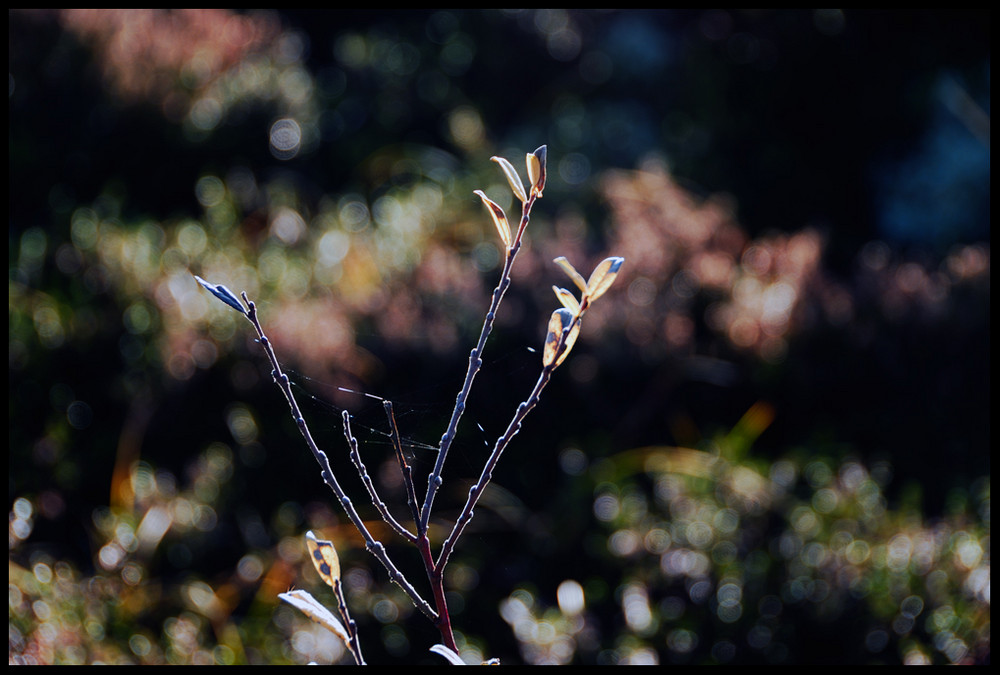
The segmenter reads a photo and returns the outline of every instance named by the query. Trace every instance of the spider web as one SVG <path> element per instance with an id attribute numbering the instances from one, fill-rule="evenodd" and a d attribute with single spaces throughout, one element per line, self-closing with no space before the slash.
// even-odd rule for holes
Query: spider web
<path id="1" fill-rule="evenodd" d="M 349 452 L 343 429 L 342 412 L 347 410 L 362 461 L 377 484 L 386 479 L 395 484 L 401 475 L 392 441 L 384 401 L 391 400 L 404 458 L 412 468 L 412 475 L 419 499 L 424 495 L 427 479 L 437 458 L 438 444 L 452 414 L 462 378 L 432 381 L 391 399 L 352 382 L 350 387 L 315 379 L 299 371 L 285 369 L 292 387 L 315 438 L 335 466 L 344 466 L 345 472 L 337 478 L 349 482 L 348 472 L 357 473 L 352 465 L 344 464 Z M 473 388 L 445 467 L 446 483 L 463 491 L 477 478 L 497 438 L 502 434 L 509 417 L 498 423 L 495 419 L 491 422 L 476 412 L 483 406 L 498 407 L 512 416 L 520 400 L 494 401 L 488 383 L 482 380 L 492 370 L 511 373 L 534 367 L 538 358 L 535 348 L 520 347 L 486 360 Z"/>
<path id="2" fill-rule="evenodd" d="M 363 461 L 371 468 L 371 463 L 388 459 L 394 456 L 389 422 L 383 402 L 390 400 L 400 439 L 400 445 L 406 459 L 414 468 L 414 479 L 418 480 L 430 471 L 436 458 L 438 443 L 454 407 L 456 391 L 449 392 L 445 385 L 429 387 L 441 396 L 424 398 L 424 388 L 412 395 L 390 399 L 364 389 L 347 387 L 322 382 L 295 371 L 286 371 L 296 395 L 308 412 L 307 422 L 314 428 L 322 432 L 328 454 L 338 452 L 329 445 L 339 443 L 346 448 L 346 440 L 343 434 L 342 411 L 348 410 L 352 433 L 358 442 Z M 469 438 L 486 452 L 491 445 L 491 436 L 468 408 L 461 424 L 467 441 Z M 347 402 L 344 408 L 334 400 Z"/>

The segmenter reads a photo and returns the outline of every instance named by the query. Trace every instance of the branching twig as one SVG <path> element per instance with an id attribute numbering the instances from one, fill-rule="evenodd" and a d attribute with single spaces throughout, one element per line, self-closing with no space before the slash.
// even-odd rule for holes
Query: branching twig
<path id="1" fill-rule="evenodd" d="M 390 440 L 396 453 L 403 478 L 408 503 L 416 527 L 420 528 L 420 520 L 414 483 L 412 477 L 412 467 L 408 464 L 404 455 L 391 401 L 384 399 L 383 404 L 390 427 Z M 418 536 L 422 536 L 424 532 L 418 528 Z"/>
<path id="2" fill-rule="evenodd" d="M 516 434 L 520 431 L 523 420 L 539 401 L 541 393 L 550 380 L 552 373 L 558 364 L 554 361 L 544 366 L 529 397 L 518 406 L 514 415 L 504 433 L 496 442 L 477 482 L 470 488 L 467 500 L 451 532 L 443 544 L 435 566 L 443 569 L 446 565 L 458 539 L 473 516 L 475 507 L 492 477 L 492 473 L 505 449 Z M 556 352 L 557 359 L 567 351 L 567 340 L 572 329 L 572 325 L 563 329 Z"/>
<path id="3" fill-rule="evenodd" d="M 410 583 L 391 560 L 382 543 L 374 539 L 354 507 L 352 502 L 337 481 L 330 466 L 328 457 L 318 446 L 314 440 L 293 394 L 288 377 L 281 369 L 270 341 L 266 336 L 258 319 L 256 306 L 243 292 L 242 296 L 247 308 L 245 314 L 256 330 L 259 342 L 264 349 L 272 367 L 272 377 L 284 394 L 296 424 L 307 445 L 320 466 L 322 478 L 334 492 L 348 516 L 365 540 L 366 547 L 386 568 L 392 581 L 401 587 L 417 608 L 433 621 L 437 621 L 438 614 Z"/>
<path id="4" fill-rule="evenodd" d="M 364 485 L 368 491 L 374 505 L 388 525 L 405 539 L 411 543 L 416 541 L 417 536 L 409 531 L 393 517 L 384 501 L 380 498 L 358 450 L 358 442 L 351 432 L 349 411 L 344 410 L 342 414 L 343 424 L 343 431 L 350 448 L 350 457 L 355 466 Z"/>
<path id="5" fill-rule="evenodd" d="M 510 273 L 516 256 L 521 246 L 523 233 L 530 217 L 530 211 L 537 197 L 534 192 L 522 206 L 522 214 L 516 237 L 507 251 L 500 280 L 492 295 L 492 299 L 483 324 L 477 344 L 470 353 L 468 367 L 463 386 L 457 397 L 450 421 L 440 441 L 436 460 L 428 481 L 428 487 L 418 529 L 426 531 L 433 503 L 436 493 L 443 483 L 441 476 L 446 458 L 456 433 L 459 422 L 465 410 L 468 397 L 474 380 L 482 365 L 482 353 L 493 326 L 497 311 L 511 282 Z"/>
<path id="6" fill-rule="evenodd" d="M 450 655 L 457 653 L 444 587 L 444 570 L 460 536 L 464 532 L 503 452 L 518 432 L 527 414 L 536 406 L 555 369 L 565 360 L 579 334 L 582 317 L 591 303 L 613 283 L 623 260 L 612 257 L 600 262 L 586 282 L 565 258 L 555 259 L 582 293 L 580 301 L 566 289 L 553 287 L 562 305 L 550 318 L 542 359 L 542 370 L 528 398 L 518 406 L 503 435 L 498 438 L 453 527 L 435 560 L 428 534 L 433 501 L 442 484 L 443 469 L 475 379 L 482 366 L 482 354 L 504 296 L 511 283 L 511 271 L 535 202 L 542 196 L 546 175 L 546 146 L 542 146 L 526 157 L 530 189 L 526 192 L 518 174 L 507 160 L 495 156 L 521 205 L 521 218 L 513 234 L 503 209 L 480 191 L 476 191 L 489 211 L 505 247 L 504 264 L 475 347 L 471 350 L 466 375 L 445 431 L 440 440 L 423 505 L 419 506 L 410 466 L 406 460 L 390 400 L 382 400 L 391 431 L 389 435 L 403 476 L 407 499 L 416 530 L 414 534 L 394 518 L 378 494 L 360 454 L 347 411 L 342 412 L 344 434 L 350 449 L 350 457 L 376 509 L 391 528 L 418 549 L 432 590 L 434 606 L 425 601 L 390 558 L 382 543 L 374 539 L 335 477 L 326 454 L 316 445 L 292 392 L 288 376 L 281 369 L 273 348 L 258 319 L 256 305 L 243 293 L 241 302 L 228 288 L 197 278 L 200 283 L 219 299 L 243 314 L 252 324 L 272 366 L 272 377 L 284 394 L 302 436 L 321 469 L 321 476 L 338 498 L 347 515 L 365 540 L 366 547 L 386 568 L 392 581 L 401 587 L 417 608 L 434 622 Z M 339 562 L 333 563 L 335 554 L 331 542 L 320 542 L 308 532 L 306 537 L 321 575 L 335 590 L 339 611 L 347 625 L 345 634 L 330 614 L 304 591 L 285 593 L 280 596 L 345 638 L 358 664 L 363 664 L 356 626 L 348 613 L 339 578 Z"/>

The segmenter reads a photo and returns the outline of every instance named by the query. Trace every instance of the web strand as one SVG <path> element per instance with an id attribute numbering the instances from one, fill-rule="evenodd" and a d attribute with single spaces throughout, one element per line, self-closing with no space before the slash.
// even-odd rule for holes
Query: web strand
<path id="1" fill-rule="evenodd" d="M 351 424 L 355 431 L 363 431 L 364 438 L 359 440 L 367 446 L 379 446 L 383 448 L 392 448 L 391 435 L 384 414 L 383 403 L 389 399 L 392 403 L 398 419 L 421 418 L 438 411 L 439 406 L 433 404 L 421 406 L 403 403 L 358 389 L 324 383 L 295 371 L 288 371 L 292 384 L 311 405 L 327 414 L 332 414 L 335 420 L 339 420 L 343 411 L 347 410 L 351 420 Z M 310 391 L 321 388 L 353 395 L 376 402 L 378 406 L 363 407 L 354 411 L 338 405 L 327 398 Z M 409 461 L 415 461 L 419 463 L 431 453 L 437 450 L 437 446 L 419 440 L 412 436 L 402 435 L 399 441 Z M 311 387 L 306 387 L 305 382 L 311 383 Z"/>

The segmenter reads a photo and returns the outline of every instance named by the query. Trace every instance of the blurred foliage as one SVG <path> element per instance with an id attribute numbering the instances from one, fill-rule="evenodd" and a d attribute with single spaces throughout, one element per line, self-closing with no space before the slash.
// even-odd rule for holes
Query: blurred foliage
<path id="1" fill-rule="evenodd" d="M 438 11 L 23 10 L 10 12 L 9 135 L 9 662 L 14 663 L 349 663 L 338 640 L 276 599 L 294 585 L 330 601 L 303 553 L 308 528 L 337 543 L 368 660 L 434 663 L 435 632 L 390 583 L 331 502 L 242 319 L 199 289 L 192 273 L 251 295 L 332 459 L 343 446 L 335 410 L 352 410 L 372 467 L 388 455 L 379 409 L 357 391 L 392 397 L 418 463 L 442 430 L 498 270 L 500 245 L 473 189 L 508 207 L 511 191 L 489 156 L 511 158 L 548 143 L 550 175 L 497 323 L 440 500 L 441 529 L 461 502 L 483 444 L 496 437 L 534 378 L 560 254 L 585 270 L 610 254 L 626 257 L 619 281 L 590 313 L 574 352 L 509 452 L 448 572 L 464 658 L 539 663 L 989 663 L 989 12 L 442 10 Z M 388 495 L 399 486 L 385 467 L 376 474 Z"/>
<path id="2" fill-rule="evenodd" d="M 892 477 L 885 462 L 869 469 L 852 457 L 838 462 L 801 452 L 775 462 L 732 461 L 737 449 L 765 428 L 773 411 L 759 404 L 729 433 L 712 441 L 710 450 L 670 447 L 642 447 L 601 459 L 585 468 L 586 458 L 578 449 L 565 450 L 562 461 L 588 480 L 593 490 L 593 514 L 604 527 L 576 533 L 594 566 L 572 582 L 589 601 L 570 609 L 563 584 L 559 586 L 556 607 L 547 604 L 534 584 L 514 590 L 501 609 L 519 641 L 520 656 L 529 663 L 558 664 L 580 660 L 602 664 L 713 663 L 981 663 L 990 659 L 989 478 L 972 485 L 967 503 L 956 503 L 948 517 L 929 524 L 912 504 L 890 510 L 881 487 Z"/>

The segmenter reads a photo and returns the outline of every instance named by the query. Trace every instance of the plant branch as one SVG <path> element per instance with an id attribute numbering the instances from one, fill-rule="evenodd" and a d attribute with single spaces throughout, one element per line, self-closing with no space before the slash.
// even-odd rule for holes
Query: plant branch
<path id="1" fill-rule="evenodd" d="M 320 449 L 313 438 L 292 391 L 288 377 L 281 369 L 270 341 L 266 336 L 259 321 L 255 303 L 249 300 L 245 292 L 241 295 L 249 310 L 244 314 L 255 328 L 259 342 L 264 349 L 272 367 L 272 377 L 284 394 L 296 424 L 307 445 L 320 466 L 322 478 L 334 492 L 349 518 L 366 541 L 366 549 L 370 552 L 381 562 L 388 572 L 391 580 L 402 588 L 417 608 L 433 621 L 437 622 L 438 614 L 418 592 L 393 563 L 382 543 L 374 539 L 348 497 L 335 478 L 326 453 Z"/>
<path id="2" fill-rule="evenodd" d="M 390 427 L 390 439 L 396 454 L 403 478 L 408 502 L 415 525 L 418 529 L 417 536 L 422 536 L 424 532 L 420 528 L 419 508 L 412 476 L 412 467 L 408 464 L 404 455 L 393 409 L 392 402 L 386 399 L 383 404 Z"/>
<path id="3" fill-rule="evenodd" d="M 385 522 L 402 537 L 411 543 L 416 541 L 417 536 L 409 531 L 400 523 L 394 517 L 389 511 L 387 506 L 378 494 L 373 482 L 361 457 L 358 448 L 358 443 L 351 430 L 350 423 L 350 414 L 345 409 L 342 414 L 344 434 L 350 448 L 350 456 L 360 476 L 361 480 L 368 492 L 373 504 L 379 512 Z"/>
<path id="4" fill-rule="evenodd" d="M 446 458 L 456 433 L 459 422 L 465 410 L 467 400 L 474 380 L 482 365 L 481 356 L 503 297 L 511 282 L 510 273 L 516 256 L 521 246 L 523 233 L 529 221 L 531 209 L 538 196 L 533 191 L 531 195 L 522 205 L 522 215 L 516 236 L 508 249 L 500 280 L 492 295 L 492 300 L 484 321 L 477 344 L 470 353 L 469 364 L 463 386 L 456 399 L 456 404 L 445 432 L 441 438 L 434 467 L 428 479 L 428 488 L 422 509 L 418 530 L 426 531 L 435 495 L 443 482 L 441 476 Z"/>
<path id="5" fill-rule="evenodd" d="M 423 561 L 428 580 L 431 585 L 435 605 L 440 612 L 435 624 L 442 636 L 443 643 L 454 651 L 458 651 L 453 634 L 444 586 L 443 567 L 435 565 L 430 541 L 425 531 L 416 544 Z"/>
<path id="6" fill-rule="evenodd" d="M 498 438 L 477 482 L 470 488 L 467 500 L 451 532 L 443 544 L 435 566 L 439 570 L 443 570 L 460 536 L 473 517 L 475 507 L 492 477 L 492 473 L 506 447 L 518 432 L 525 417 L 539 402 L 541 393 L 551 378 L 552 373 L 558 365 L 558 358 L 567 348 L 567 339 L 575 325 L 581 321 L 581 315 L 576 315 L 574 322 L 565 327 L 560 336 L 556 351 L 556 357 L 552 362 L 544 366 L 528 398 L 519 405 L 503 435 Z"/>
<path id="7" fill-rule="evenodd" d="M 337 578 L 334 583 L 333 588 L 338 605 L 338 610 L 343 620 L 345 629 L 348 634 L 348 644 L 357 665 L 366 665 L 362 652 L 356 622 L 351 616 L 343 592 L 343 585 L 341 580 Z"/>
<path id="8" fill-rule="evenodd" d="M 504 264 L 475 346 L 470 353 L 467 371 L 446 429 L 440 440 L 423 505 L 419 504 L 411 469 L 404 452 L 391 401 L 382 399 L 390 430 L 389 436 L 404 480 L 407 500 L 416 531 L 411 532 L 393 516 L 379 494 L 361 456 L 348 411 L 342 411 L 343 432 L 350 449 L 350 458 L 377 511 L 392 529 L 418 549 L 433 595 L 433 607 L 421 596 L 391 560 L 383 544 L 375 540 L 334 475 L 327 455 L 317 446 L 293 394 L 288 376 L 282 372 L 271 343 L 259 322 L 256 305 L 243 292 L 242 301 L 226 287 L 195 276 L 198 282 L 219 300 L 243 314 L 252 323 L 272 367 L 272 378 L 283 392 L 297 426 L 319 466 L 324 481 L 332 489 L 352 523 L 364 538 L 367 550 L 384 565 L 392 581 L 401 587 L 417 608 L 431 620 L 441 633 L 443 645 L 436 645 L 454 656 L 457 651 L 444 585 L 444 571 L 457 542 L 472 519 L 477 506 L 506 447 L 519 432 L 527 415 L 537 404 L 554 371 L 568 355 L 578 337 L 583 316 L 592 301 L 604 294 L 614 281 L 625 259 L 611 256 L 598 263 L 587 280 L 562 256 L 554 260 L 582 292 L 579 302 L 571 291 L 552 286 L 562 306 L 551 314 L 542 354 L 542 370 L 528 398 L 519 404 L 504 433 L 497 440 L 452 529 L 435 560 L 429 535 L 429 522 L 434 500 L 441 486 L 443 469 L 474 382 L 483 365 L 482 354 L 493 327 L 500 305 L 511 284 L 511 272 L 536 200 L 541 197 L 546 181 L 546 149 L 544 145 L 525 157 L 531 190 L 526 192 L 517 172 L 506 159 L 495 156 L 521 205 L 521 218 L 514 234 L 503 208 L 476 189 L 491 216 L 505 248 Z M 350 619 L 339 576 L 339 564 L 332 543 L 318 541 L 309 531 L 306 540 L 319 574 L 334 588 L 341 615 L 347 625 L 346 636 L 334 616 L 304 592 L 285 593 L 281 597 L 346 639 L 357 663 L 364 664 L 354 621 Z"/>

